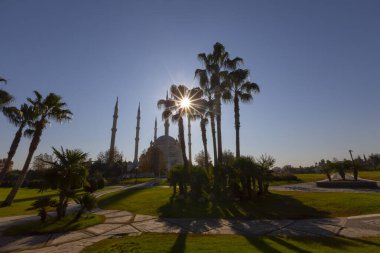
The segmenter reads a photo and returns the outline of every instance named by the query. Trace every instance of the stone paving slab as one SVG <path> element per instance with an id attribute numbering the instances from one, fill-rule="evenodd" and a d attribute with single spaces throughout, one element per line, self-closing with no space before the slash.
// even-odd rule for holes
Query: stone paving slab
<path id="1" fill-rule="evenodd" d="M 111 223 L 115 224 L 126 223 L 130 223 L 128 222 L 132 221 L 133 217 L 132 215 L 128 215 L 126 216 L 110 218 L 106 218 L 104 223 L 111 224 Z"/>
<path id="2" fill-rule="evenodd" d="M 48 245 L 53 245 L 60 244 L 72 241 L 76 241 L 82 239 L 91 237 L 91 234 L 82 232 L 83 231 L 71 231 L 73 232 L 59 233 L 52 234 L 52 235 L 47 244 Z"/>
<path id="3" fill-rule="evenodd" d="M 125 225 L 110 231 L 104 234 L 107 235 L 113 236 L 118 235 L 135 234 L 139 234 L 140 232 L 135 228 L 130 225 Z"/>
<path id="4" fill-rule="evenodd" d="M 118 212 L 113 212 L 105 214 L 103 215 L 107 218 L 123 217 L 124 216 L 132 216 L 133 214 L 127 211 L 116 211 Z"/>
<path id="5" fill-rule="evenodd" d="M 95 225 L 91 227 L 85 229 L 85 231 L 87 231 L 93 234 L 98 235 L 103 234 L 109 231 L 117 228 L 122 226 L 122 224 L 104 224 L 105 223 L 101 224 Z"/>
<path id="6" fill-rule="evenodd" d="M 292 230 L 299 231 L 303 233 L 316 235 L 319 236 L 332 236 L 337 235 L 341 227 L 328 224 L 319 223 L 306 220 L 301 220 L 303 221 L 297 221 L 294 223 L 286 227 L 286 229 Z"/>
<path id="7" fill-rule="evenodd" d="M 134 218 L 134 222 L 147 221 L 145 220 L 157 219 L 157 217 L 148 215 L 144 215 L 136 214 Z"/>
<path id="8" fill-rule="evenodd" d="M 347 228 L 343 228 L 339 233 L 339 235 L 352 238 L 363 237 L 369 237 L 376 236 L 380 236 L 380 230 L 363 229 L 359 228 L 353 228 L 349 227 Z"/>
<path id="9" fill-rule="evenodd" d="M 269 233 L 273 231 L 278 230 L 294 222 L 295 221 L 289 220 L 248 220 L 250 221 L 244 220 L 227 220 L 226 222 L 225 220 L 225 225 L 229 226 L 236 230 L 236 234 L 262 235 Z"/>
<path id="10" fill-rule="evenodd" d="M 156 219 L 151 219 L 153 220 L 148 220 L 140 222 L 134 223 L 132 223 L 132 226 L 136 228 L 138 230 L 142 232 L 159 233 L 180 233 L 184 231 L 189 232 L 184 229 L 174 224 L 168 222 L 168 221 Z"/>
<path id="11" fill-rule="evenodd" d="M 210 230 L 219 228 L 223 226 L 223 224 L 222 220 L 218 219 L 170 219 L 166 218 L 165 220 L 169 221 L 171 223 L 176 224 L 181 227 L 193 233 L 204 233 Z"/>
<path id="12" fill-rule="evenodd" d="M 271 232 L 268 234 L 266 235 L 273 236 L 281 236 L 279 237 L 287 236 L 285 237 L 292 236 L 300 236 L 315 237 L 318 235 L 314 234 L 313 234 L 302 231 L 287 228 L 283 228 L 283 229 L 276 230 Z"/>

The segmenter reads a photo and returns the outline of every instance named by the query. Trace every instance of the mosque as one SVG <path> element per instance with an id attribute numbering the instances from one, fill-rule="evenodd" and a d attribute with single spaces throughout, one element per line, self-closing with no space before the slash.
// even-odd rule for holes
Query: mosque
<path id="1" fill-rule="evenodd" d="M 166 169 L 168 170 L 173 166 L 179 164 L 183 164 L 182 154 L 180 146 L 179 141 L 169 135 L 169 129 L 170 125 L 168 119 L 165 119 L 164 128 L 165 126 L 165 134 L 157 138 L 157 119 L 155 119 L 154 132 L 154 140 L 151 140 L 150 147 L 156 146 L 161 152 L 166 162 Z M 117 98 L 114 109 L 113 121 L 113 125 L 111 131 L 111 140 L 109 152 L 109 163 L 112 163 L 113 161 L 115 149 L 115 141 L 117 129 L 118 109 L 118 98 Z M 138 156 L 140 127 L 141 113 L 139 104 L 137 112 L 137 120 L 136 127 L 135 144 L 134 159 L 130 167 L 134 169 L 138 167 Z"/>

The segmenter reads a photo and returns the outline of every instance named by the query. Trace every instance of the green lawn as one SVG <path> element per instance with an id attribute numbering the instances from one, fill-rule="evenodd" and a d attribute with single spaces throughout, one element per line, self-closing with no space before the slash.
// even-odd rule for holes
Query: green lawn
<path id="1" fill-rule="evenodd" d="M 76 230 L 83 229 L 87 227 L 95 225 L 104 222 L 105 217 L 101 215 L 89 214 L 82 215 L 82 216 L 78 221 L 74 222 L 73 221 L 75 214 L 65 216 L 63 219 L 58 221 L 54 218 L 49 219 L 44 223 L 37 221 L 28 222 L 18 225 L 7 228 L 3 233 L 4 235 L 11 236 L 21 235 L 42 234 L 60 232 Z"/>
<path id="2" fill-rule="evenodd" d="M 112 209 L 127 210 L 135 213 L 166 217 L 211 218 L 231 218 L 240 217 L 278 219 L 296 219 L 322 217 L 340 217 L 365 214 L 380 213 L 380 194 L 374 193 L 328 193 L 306 192 L 284 191 L 274 191 L 267 195 L 245 203 L 227 201 L 223 201 L 211 203 L 197 203 L 171 202 L 170 199 L 173 189 L 156 187 L 142 190 L 135 189 L 125 190 L 121 192 L 113 193 L 102 196 L 99 200 L 99 207 L 106 209 Z"/>
<path id="3" fill-rule="evenodd" d="M 20 188 L 17 193 L 15 200 L 12 205 L 8 207 L 0 207 L 0 217 L 13 216 L 18 215 L 33 214 L 38 212 L 38 211 L 30 209 L 32 203 L 38 198 L 42 196 L 57 196 L 57 192 L 52 190 L 45 191 L 40 193 L 38 189 Z M 0 203 L 4 201 L 11 189 L 12 188 L 6 187 L 8 188 L 0 188 Z"/>
<path id="4" fill-rule="evenodd" d="M 206 235 L 184 234 L 144 234 L 137 237 L 127 237 L 103 240 L 83 250 L 82 253 L 133 253 L 148 253 L 152 252 L 159 253 L 163 252 L 174 253 L 211 253 L 215 252 L 222 253 L 262 252 L 275 253 L 286 253 L 290 252 L 309 253 L 317 253 L 322 252 L 326 253 L 347 252 L 378 252 L 380 247 L 380 237 L 368 238 L 352 239 L 340 237 L 247 237 L 236 235 Z"/>
<path id="5" fill-rule="evenodd" d="M 53 198 L 57 196 L 57 191 L 52 190 L 48 190 L 40 193 L 38 189 L 20 188 L 17 193 L 15 200 L 11 206 L 5 207 L 0 207 L 0 217 L 14 216 L 19 215 L 33 214 L 37 214 L 38 211 L 30 209 L 32 203 L 37 199 L 42 196 L 52 196 Z M 11 189 L 10 186 L 6 188 L 0 188 L 0 203 L 4 201 Z M 112 186 L 108 186 L 98 191 L 101 191 L 113 188 Z"/>

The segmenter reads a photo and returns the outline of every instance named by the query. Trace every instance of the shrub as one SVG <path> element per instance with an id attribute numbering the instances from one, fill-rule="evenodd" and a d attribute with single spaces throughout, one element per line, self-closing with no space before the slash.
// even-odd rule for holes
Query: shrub
<path id="1" fill-rule="evenodd" d="M 190 193 L 192 198 L 195 199 L 200 199 L 201 196 L 204 191 L 208 191 L 209 189 L 209 182 L 207 173 L 205 169 L 199 166 L 193 166 L 190 171 L 190 177 L 189 184 L 191 189 Z"/>
<path id="2" fill-rule="evenodd" d="M 51 198 L 47 196 L 43 197 L 41 197 L 32 203 L 32 207 L 33 209 L 37 209 L 39 210 L 38 214 L 40 217 L 41 218 L 41 222 L 45 222 L 47 217 L 47 208 L 56 206 L 56 202 L 55 200 L 51 200 Z"/>

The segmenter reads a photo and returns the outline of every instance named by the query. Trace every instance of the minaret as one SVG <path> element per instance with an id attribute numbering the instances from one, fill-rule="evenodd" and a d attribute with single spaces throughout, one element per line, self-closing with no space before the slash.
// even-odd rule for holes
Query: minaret
<path id="1" fill-rule="evenodd" d="M 135 150 L 133 163 L 136 167 L 138 163 L 138 145 L 139 139 L 140 123 L 140 118 L 141 120 L 140 113 L 140 102 L 139 105 L 137 115 L 137 122 L 136 129 L 135 146 Z"/>
<path id="2" fill-rule="evenodd" d="M 157 118 L 155 118 L 155 122 L 154 133 L 154 143 L 157 139 Z"/>
<path id="3" fill-rule="evenodd" d="M 164 125 L 165 127 L 165 136 L 169 136 L 169 128 L 170 124 L 169 123 L 169 119 L 167 118 L 166 117 Z M 166 99 L 167 101 L 168 99 L 168 92 L 167 90 Z"/>
<path id="4" fill-rule="evenodd" d="M 112 164 L 114 159 L 115 145 L 115 140 L 117 128 L 118 110 L 118 98 L 117 96 L 117 100 L 115 104 L 114 110 L 113 121 L 113 125 L 111 131 L 112 132 L 111 136 L 111 140 L 109 152 L 109 158 L 108 163 L 111 164 Z"/>

